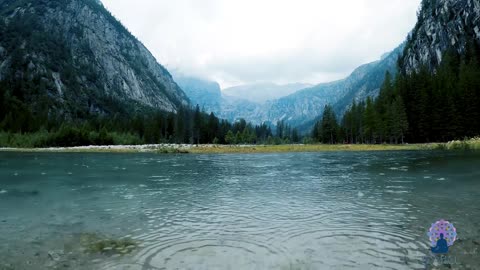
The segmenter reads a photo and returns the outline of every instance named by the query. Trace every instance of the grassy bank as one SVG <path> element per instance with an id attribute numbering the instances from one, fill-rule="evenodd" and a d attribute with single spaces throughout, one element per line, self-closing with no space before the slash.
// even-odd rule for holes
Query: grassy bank
<path id="1" fill-rule="evenodd" d="M 190 146 L 182 145 L 114 145 L 110 146 L 91 146 L 69 147 L 60 147 L 38 148 L 13 148 L 9 147 L 5 148 L 0 148 L 0 152 L 13 152 L 36 153 L 120 153 L 145 153 L 168 154 L 184 154 L 191 153 L 187 150 L 191 147 Z"/>
<path id="2" fill-rule="evenodd" d="M 417 145 L 343 145 L 312 144 L 307 144 L 305 145 L 270 145 L 248 146 L 203 146 L 193 147 L 187 151 L 191 153 L 204 154 L 239 153 L 278 153 L 301 152 L 323 152 L 346 151 L 390 151 L 413 150 L 420 150 L 425 149 L 425 146 Z"/>
<path id="3" fill-rule="evenodd" d="M 93 131 L 88 132 L 75 127 L 61 127 L 57 132 L 42 131 L 31 133 L 14 133 L 0 132 L 0 147 L 23 148 L 35 148 L 58 147 L 72 147 L 80 145 L 138 145 L 143 142 L 137 135 L 126 133 L 106 132 L 108 131 L 103 130 L 99 132 Z"/>
<path id="4" fill-rule="evenodd" d="M 108 146 L 93 146 L 71 147 L 37 148 L 0 148 L 0 151 L 7 152 L 43 152 L 74 153 L 147 153 L 170 154 L 184 154 L 188 153 L 193 154 L 230 154 L 253 153 L 269 153 L 312 152 L 357 151 L 391 151 L 435 149 L 435 146 L 419 145 L 335 145 L 310 144 L 306 145 L 130 145 Z"/>
<path id="5" fill-rule="evenodd" d="M 480 137 L 462 141 L 454 141 L 446 143 L 417 144 L 389 145 L 384 144 L 378 145 L 356 144 L 352 145 L 342 144 L 335 145 L 321 144 L 281 145 L 187 145 L 169 144 L 147 145 L 123 145 L 101 146 L 64 147 L 42 148 L 0 148 L 0 151 L 21 152 L 61 152 L 84 153 L 146 153 L 169 154 L 184 154 L 188 153 L 195 154 L 229 154 L 252 153 L 283 153 L 306 152 L 324 152 L 347 151 L 353 152 L 357 151 L 410 151 L 433 150 L 456 151 L 480 151 Z"/>
<path id="6" fill-rule="evenodd" d="M 476 137 L 476 138 L 460 141 L 460 140 L 448 142 L 449 143 L 436 144 L 434 148 L 436 150 L 451 150 L 449 151 L 457 150 L 478 151 L 480 151 L 480 137 Z"/>
<path id="7" fill-rule="evenodd" d="M 239 153 L 277 153 L 300 152 L 324 152 L 347 151 L 355 152 L 364 151 L 419 151 L 423 150 L 474 151 L 480 151 L 480 137 L 467 140 L 444 143 L 416 144 L 391 145 L 383 144 L 374 145 L 362 144 L 339 144 L 335 145 L 321 144 L 289 145 L 271 145 L 245 146 L 215 145 L 191 147 L 190 149 L 186 150 L 190 153 L 205 154 Z"/>

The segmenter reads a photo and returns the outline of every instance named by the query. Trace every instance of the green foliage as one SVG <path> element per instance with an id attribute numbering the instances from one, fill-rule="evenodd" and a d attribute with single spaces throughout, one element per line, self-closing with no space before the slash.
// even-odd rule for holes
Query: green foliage
<path id="1" fill-rule="evenodd" d="M 118 99 L 98 89 L 104 89 L 102 73 L 94 62 L 96 58 L 85 40 L 81 41 L 77 51 L 73 52 L 70 45 L 72 41 L 64 36 L 63 29 L 55 19 L 49 20 L 49 25 L 45 24 L 43 14 L 66 9 L 70 2 L 62 0 L 3 0 L 0 15 L 10 20 L 0 20 L 0 43 L 5 50 L 0 57 L 1 63 L 9 57 L 0 82 L 0 145 L 18 147 L 56 147 L 92 145 L 180 143 L 258 144 L 265 143 L 273 136 L 271 127 L 265 124 L 255 126 L 243 120 L 233 123 L 219 119 L 215 115 L 202 112 L 199 107 L 193 108 L 181 106 L 147 68 L 148 63 L 131 53 L 136 50 L 136 42 L 126 42 L 121 49 L 122 53 L 131 62 L 140 79 L 152 82 L 158 91 L 166 95 L 179 109 L 175 112 L 163 112 L 131 100 Z M 132 36 L 97 0 L 80 0 L 90 9 L 107 19 L 120 35 Z M 282 123 L 282 136 L 276 142 L 300 141 L 298 133 Z M 58 75 L 68 90 L 60 94 L 51 78 Z M 70 32 L 79 39 L 85 34 L 80 26 L 72 26 Z M 12 13 L 28 6 L 23 12 Z"/>
<path id="2" fill-rule="evenodd" d="M 478 136 L 480 132 L 480 52 L 478 42 L 469 42 L 466 54 L 461 55 L 448 51 L 443 58 L 443 62 L 438 67 L 436 72 L 431 72 L 422 66 L 418 72 L 408 75 L 400 73 L 393 82 L 390 74 L 386 73 L 384 82 L 376 99 L 369 98 L 364 102 L 357 103 L 354 101 L 350 108 L 344 115 L 338 133 L 340 140 L 349 143 L 402 143 L 406 141 L 413 143 L 443 142 Z M 312 137 L 317 141 L 328 143 L 336 143 L 331 139 L 325 139 L 325 130 L 332 130 L 327 124 L 330 112 L 326 107 L 322 122 L 317 122 L 312 132 Z M 464 148 L 463 144 L 457 143 L 448 148 Z"/>
<path id="3" fill-rule="evenodd" d="M 334 110 L 330 105 L 326 105 L 324 111 L 321 121 L 317 122 L 312 133 L 312 138 L 318 142 L 334 144 L 338 142 L 339 132 L 339 128 Z"/>
<path id="4" fill-rule="evenodd" d="M 226 135 L 225 140 L 226 143 L 229 144 L 236 144 L 236 138 L 232 131 L 230 130 L 229 130 Z"/>
<path id="5" fill-rule="evenodd" d="M 374 106 L 372 99 L 369 97 L 367 100 L 366 106 L 363 117 L 364 121 L 363 120 L 364 125 L 363 129 L 366 140 L 370 143 L 376 143 L 377 138 L 381 128 L 379 116 Z"/>
<path id="6" fill-rule="evenodd" d="M 298 130 L 289 125 L 283 120 L 277 122 L 276 129 L 276 133 L 274 138 L 269 138 L 271 134 L 271 130 L 264 125 L 257 128 L 257 133 L 260 133 L 263 141 L 267 140 L 267 144 L 278 144 L 276 145 L 282 144 L 297 143 L 301 140 Z"/>
<path id="7" fill-rule="evenodd" d="M 480 137 L 470 139 L 466 140 L 461 140 L 451 141 L 447 143 L 441 143 L 436 145 L 435 150 L 454 150 L 461 151 L 476 151 L 480 150 Z"/>
<path id="8" fill-rule="evenodd" d="M 111 255 L 122 254 L 128 254 L 138 248 L 138 243 L 133 240 L 128 238 L 120 239 L 107 238 L 103 238 L 96 234 L 82 234 L 80 237 L 80 243 L 84 248 L 86 253 L 99 254 Z"/>

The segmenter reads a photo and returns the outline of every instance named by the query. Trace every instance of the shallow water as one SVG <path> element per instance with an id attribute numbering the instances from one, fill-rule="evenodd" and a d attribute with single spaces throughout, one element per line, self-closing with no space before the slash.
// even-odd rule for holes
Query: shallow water
<path id="1" fill-rule="evenodd" d="M 444 269 L 479 269 L 480 227 L 480 155 L 434 152 L 346 153 L 316 153 L 228 155 L 84 154 L 46 154 L 0 153 L 0 269 L 315 269 L 430 269 L 433 262 L 424 259 L 430 254 L 427 233 L 431 223 L 443 218 L 453 222 L 457 229 L 459 239 L 450 250 L 450 264 Z M 111 238 L 130 238 L 140 245 L 131 253 L 124 255 L 107 253 L 99 254 L 86 252 L 81 240 L 84 235 L 94 235 Z"/>

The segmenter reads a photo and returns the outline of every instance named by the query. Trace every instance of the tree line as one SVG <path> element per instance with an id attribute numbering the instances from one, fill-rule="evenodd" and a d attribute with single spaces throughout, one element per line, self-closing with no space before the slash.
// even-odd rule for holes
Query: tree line
<path id="1" fill-rule="evenodd" d="M 312 137 L 315 141 L 325 143 L 411 143 L 445 142 L 451 140 L 469 138 L 480 135 L 480 50 L 477 42 L 469 42 L 464 53 L 460 54 L 450 50 L 444 55 L 442 63 L 432 72 L 424 66 L 420 67 L 418 71 L 410 73 L 400 70 L 394 80 L 388 72 L 377 98 L 368 97 L 366 101 L 354 102 L 344 114 L 339 122 L 332 107 L 327 105 L 321 118 L 315 125 L 312 131 Z M 403 66 L 399 60 L 399 67 Z"/>
<path id="2" fill-rule="evenodd" d="M 242 119 L 233 123 L 220 119 L 213 114 L 204 113 L 197 107 L 179 107 L 176 112 L 165 112 L 128 100 L 120 100 L 98 90 L 103 88 L 101 79 L 91 64 L 78 66 L 73 61 L 72 53 L 62 35 L 54 32 L 47 35 L 36 13 L 26 13 L 15 17 L 8 22 L 0 20 L 0 44 L 0 62 L 8 64 L 0 76 L 0 146 L 27 146 L 34 147 L 121 144 L 180 143 L 256 144 L 263 143 L 277 144 L 299 140 L 298 133 L 282 122 L 278 129 L 280 136 L 276 136 L 269 124 L 254 125 Z M 63 93 L 63 97 L 59 96 L 56 86 L 52 80 L 52 73 L 58 73 L 66 89 Z M 35 3 L 35 8 L 42 11 L 49 6 L 63 6 L 62 1 L 47 1 L 43 0 Z M 94 8 L 107 12 L 93 0 L 87 0 L 87 4 Z M 11 5 L 5 13 L 13 12 L 15 6 Z M 126 30 L 117 22 L 114 27 Z M 114 18 L 107 14 L 110 21 L 116 22 Z"/>
<path id="3" fill-rule="evenodd" d="M 21 92 L 12 95 L 12 90 L 5 81 L 0 83 L 0 146 L 34 147 L 95 145 L 132 144 L 151 144 L 166 143 L 189 144 L 280 144 L 301 141 L 297 130 L 280 121 L 274 134 L 268 124 L 255 125 L 248 123 L 243 119 L 231 123 L 226 120 L 217 118 L 214 114 L 201 111 L 198 105 L 194 108 L 190 107 L 180 107 L 177 112 L 165 112 L 147 108 L 136 109 L 131 105 L 124 105 L 128 108 L 119 108 L 114 114 L 90 114 L 86 112 L 72 116 L 46 109 L 46 113 L 39 111 L 34 111 Z M 111 107 L 120 106 L 118 101 L 112 100 Z M 129 115 L 129 110 L 135 112 Z M 27 137 L 32 139 L 25 141 Z"/>

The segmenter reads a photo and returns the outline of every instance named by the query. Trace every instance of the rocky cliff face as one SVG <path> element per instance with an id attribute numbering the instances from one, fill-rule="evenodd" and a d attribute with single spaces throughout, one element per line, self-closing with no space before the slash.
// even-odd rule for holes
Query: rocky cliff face
<path id="1" fill-rule="evenodd" d="M 213 112 L 217 114 L 220 110 L 221 106 L 222 95 L 220 85 L 216 82 L 209 81 L 198 78 L 181 75 L 174 75 L 174 79 L 182 89 L 187 95 L 191 101 L 194 106 L 198 105 L 206 111 Z"/>
<path id="2" fill-rule="evenodd" d="M 46 96 L 51 101 L 50 106 L 67 114 L 77 110 L 101 113 L 108 111 L 112 103 L 120 104 L 134 104 L 173 112 L 181 105 L 190 104 L 187 96 L 176 84 L 167 70 L 161 66 L 143 44 L 133 36 L 96 0 L 1 0 L 0 9 L 0 80 L 19 80 L 23 83 L 41 83 L 41 87 L 36 91 L 23 90 L 25 99 L 37 103 L 40 96 Z"/>
<path id="3" fill-rule="evenodd" d="M 216 82 L 203 79 L 182 74 L 174 74 L 174 79 L 184 91 L 190 99 L 192 105 L 199 105 L 201 109 L 208 113 L 212 112 L 217 116 L 232 122 L 239 119 L 247 119 L 254 123 L 258 123 L 259 115 L 263 115 L 261 111 L 262 104 L 253 102 L 243 99 L 225 95 L 222 92 L 218 83 Z"/>
<path id="4" fill-rule="evenodd" d="M 462 55 L 465 51 L 467 42 L 472 39 L 480 41 L 480 1 L 476 0 L 424 0 L 420 11 L 418 14 L 418 21 L 416 26 L 408 38 L 407 45 L 401 63 L 402 67 L 408 73 L 416 71 L 423 65 L 432 70 L 442 61 L 442 57 L 447 50 L 451 49 Z"/>

